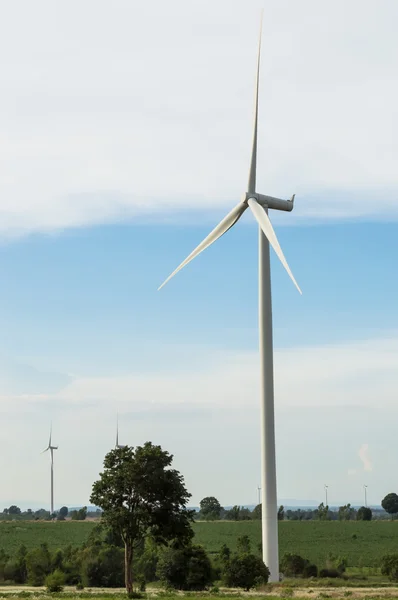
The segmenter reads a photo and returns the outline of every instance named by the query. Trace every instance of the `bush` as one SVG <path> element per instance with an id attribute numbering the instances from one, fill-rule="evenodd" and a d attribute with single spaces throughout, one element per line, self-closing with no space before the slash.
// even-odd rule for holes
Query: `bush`
<path id="1" fill-rule="evenodd" d="M 65 580 L 64 573 L 58 569 L 52 573 L 47 576 L 45 582 L 48 591 L 53 593 L 55 592 L 57 593 L 63 591 Z"/>
<path id="2" fill-rule="evenodd" d="M 31 551 L 26 555 L 26 562 L 28 581 L 32 586 L 40 586 L 44 584 L 47 575 L 49 575 L 51 571 L 51 558 L 47 544 L 41 544 L 39 548 Z"/>
<path id="3" fill-rule="evenodd" d="M 111 546 L 96 544 L 96 545 L 86 548 L 82 554 L 82 559 L 81 572 L 84 584 L 89 587 L 108 587 L 115 588 L 124 586 L 124 553 L 122 549 Z"/>
<path id="4" fill-rule="evenodd" d="M 308 562 L 305 566 L 303 572 L 303 577 L 307 578 L 314 577 L 318 577 L 318 568 L 315 564 L 311 564 Z"/>
<path id="5" fill-rule="evenodd" d="M 167 586 L 175 589 L 195 591 L 204 590 L 213 580 L 213 573 L 210 561 L 205 551 L 201 546 L 196 545 L 192 545 L 181 549 L 169 548 L 165 550 L 159 560 L 157 568 L 157 575 Z"/>
<path id="6" fill-rule="evenodd" d="M 134 564 L 134 572 L 137 573 L 139 577 L 143 578 L 147 582 L 152 582 L 156 581 L 157 577 L 156 573 L 157 571 L 157 566 L 159 558 L 158 548 L 151 542 L 147 540 L 143 551 L 141 555 L 137 557 L 136 561 Z"/>
<path id="7" fill-rule="evenodd" d="M 251 549 L 251 544 L 250 539 L 248 535 L 242 535 L 244 536 L 239 536 L 237 540 L 237 544 L 236 548 L 237 554 L 246 554 L 250 553 Z"/>
<path id="8" fill-rule="evenodd" d="M 388 576 L 392 581 L 398 581 L 398 554 L 389 554 L 383 556 L 381 560 L 381 573 Z"/>
<path id="9" fill-rule="evenodd" d="M 246 555 L 234 556 L 225 566 L 224 577 L 226 585 L 229 587 L 241 587 L 248 591 L 257 585 L 266 584 L 269 578 L 270 572 L 268 568 L 263 562 L 261 558 L 252 554 L 244 554 Z"/>
<path id="10" fill-rule="evenodd" d="M 281 560 L 280 569 L 283 574 L 288 577 L 293 576 L 302 575 L 305 567 L 308 561 L 299 555 L 296 554 L 286 553 Z"/>
<path id="11" fill-rule="evenodd" d="M 322 578 L 337 578 L 341 577 L 341 574 L 337 569 L 333 568 L 324 568 L 319 571 L 319 577 Z"/>

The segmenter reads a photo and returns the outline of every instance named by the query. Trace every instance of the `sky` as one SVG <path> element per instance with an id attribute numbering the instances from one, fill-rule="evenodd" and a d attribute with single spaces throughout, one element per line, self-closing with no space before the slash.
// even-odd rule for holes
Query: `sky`
<path id="1" fill-rule="evenodd" d="M 0 391 L 0 468 L 2 475 L 0 503 L 34 507 L 49 507 L 49 454 L 42 455 L 53 422 L 56 506 L 86 504 L 107 452 L 114 446 L 118 412 L 120 443 L 136 446 L 152 440 L 174 455 L 174 466 L 182 472 L 194 506 L 206 495 L 215 495 L 223 505 L 256 503 L 260 474 L 260 423 L 257 274 L 257 228 L 250 214 L 158 292 L 158 286 L 239 200 L 246 189 L 250 155 L 255 67 L 260 13 L 264 7 L 257 188 L 262 193 L 296 200 L 293 213 L 270 213 L 278 238 L 303 293 L 300 297 L 276 257 L 272 255 L 278 501 L 302 504 L 323 502 L 327 483 L 329 504 L 363 503 L 365 483 L 371 505 L 396 489 L 395 473 L 398 373 L 398 330 L 396 260 L 398 253 L 398 80 L 397 3 L 393 0 L 343 0 L 189 1 L 141 3 L 122 0 L 38 1 L 19 0 L 0 7 Z"/>

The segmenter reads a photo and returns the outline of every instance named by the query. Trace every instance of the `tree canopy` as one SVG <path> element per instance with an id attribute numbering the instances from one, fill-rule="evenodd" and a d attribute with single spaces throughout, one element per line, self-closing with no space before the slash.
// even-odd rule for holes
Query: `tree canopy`
<path id="1" fill-rule="evenodd" d="M 385 496 L 381 503 L 381 505 L 385 511 L 391 515 L 397 514 L 398 512 L 398 495 L 395 493 L 389 493 L 389 494 Z"/>
<path id="2" fill-rule="evenodd" d="M 357 520 L 371 521 L 372 519 L 372 510 L 368 507 L 363 506 L 358 509 L 357 514 Z"/>
<path id="3" fill-rule="evenodd" d="M 193 518 L 193 511 L 189 511 L 186 507 L 190 495 L 185 488 L 183 477 L 178 471 L 170 468 L 174 456 L 148 441 L 143 447 L 120 447 L 110 451 L 104 458 L 104 469 L 99 478 L 93 485 L 90 502 L 103 509 L 102 519 L 112 529 L 121 535 L 125 548 L 125 581 L 127 593 L 131 593 L 133 589 L 132 563 L 134 550 L 140 547 L 148 536 L 157 543 L 166 544 L 173 539 L 183 545 L 194 537 L 191 525 Z"/>
<path id="4" fill-rule="evenodd" d="M 200 501 L 200 511 L 203 517 L 207 519 L 216 519 L 220 517 L 221 512 L 222 508 L 220 502 L 214 497 L 206 497 Z"/>

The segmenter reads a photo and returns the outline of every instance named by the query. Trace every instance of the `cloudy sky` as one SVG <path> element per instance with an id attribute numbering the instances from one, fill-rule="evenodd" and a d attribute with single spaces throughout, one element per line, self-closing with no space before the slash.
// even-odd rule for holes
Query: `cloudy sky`
<path id="1" fill-rule="evenodd" d="M 120 415 L 120 442 L 135 445 L 150 440 L 172 452 L 196 504 L 206 495 L 216 495 L 223 504 L 255 503 L 260 479 L 259 374 L 257 343 L 257 232 L 250 215 L 158 293 L 155 289 L 246 191 L 251 138 L 254 77 L 260 9 L 265 8 L 260 95 L 258 191 L 285 198 L 296 192 L 295 212 L 271 215 L 283 249 L 304 295 L 300 297 L 279 263 L 272 257 L 278 486 L 279 500 L 321 501 L 328 483 L 330 503 L 363 501 L 363 484 L 368 484 L 368 501 L 378 504 L 385 494 L 396 489 L 395 473 L 398 373 L 397 255 L 398 251 L 398 44 L 396 33 L 398 6 L 395 0 L 283 0 L 131 2 L 20 0 L 0 3 L 0 350 L 1 474 L 0 503 L 47 507 L 49 502 L 49 456 L 38 454 L 46 444 L 52 419 L 56 445 L 56 505 L 86 503 L 105 454 L 114 444 L 117 411 Z"/>

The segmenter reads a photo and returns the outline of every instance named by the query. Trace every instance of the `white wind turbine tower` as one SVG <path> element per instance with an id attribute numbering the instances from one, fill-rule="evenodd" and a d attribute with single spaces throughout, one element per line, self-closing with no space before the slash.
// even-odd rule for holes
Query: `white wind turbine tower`
<path id="1" fill-rule="evenodd" d="M 50 451 L 51 459 L 51 515 L 54 514 L 54 457 L 53 452 L 58 449 L 58 445 L 57 447 L 52 445 L 52 425 L 51 423 L 50 430 L 50 434 L 48 447 L 43 450 L 42 453 L 44 453 L 48 451 Z"/>
<path id="2" fill-rule="evenodd" d="M 270 571 L 270 582 L 279 581 L 278 532 L 275 444 L 274 409 L 273 349 L 270 261 L 269 245 L 271 245 L 300 293 L 302 293 L 288 265 L 268 216 L 268 209 L 292 211 L 294 203 L 294 194 L 290 200 L 284 200 L 256 193 L 257 136 L 259 81 L 261 42 L 261 29 L 260 31 L 255 89 L 255 105 L 252 149 L 247 192 L 243 196 L 241 201 L 213 230 L 193 251 L 164 282 L 159 288 L 160 289 L 181 269 L 235 225 L 247 208 L 251 210 L 259 226 L 259 343 L 261 370 L 261 458 L 262 536 L 263 559 Z"/>
<path id="3" fill-rule="evenodd" d="M 125 448 L 126 446 L 127 445 L 123 445 L 119 444 L 119 436 L 118 419 L 118 414 L 117 416 L 117 420 L 116 437 L 116 441 L 115 448 Z"/>

